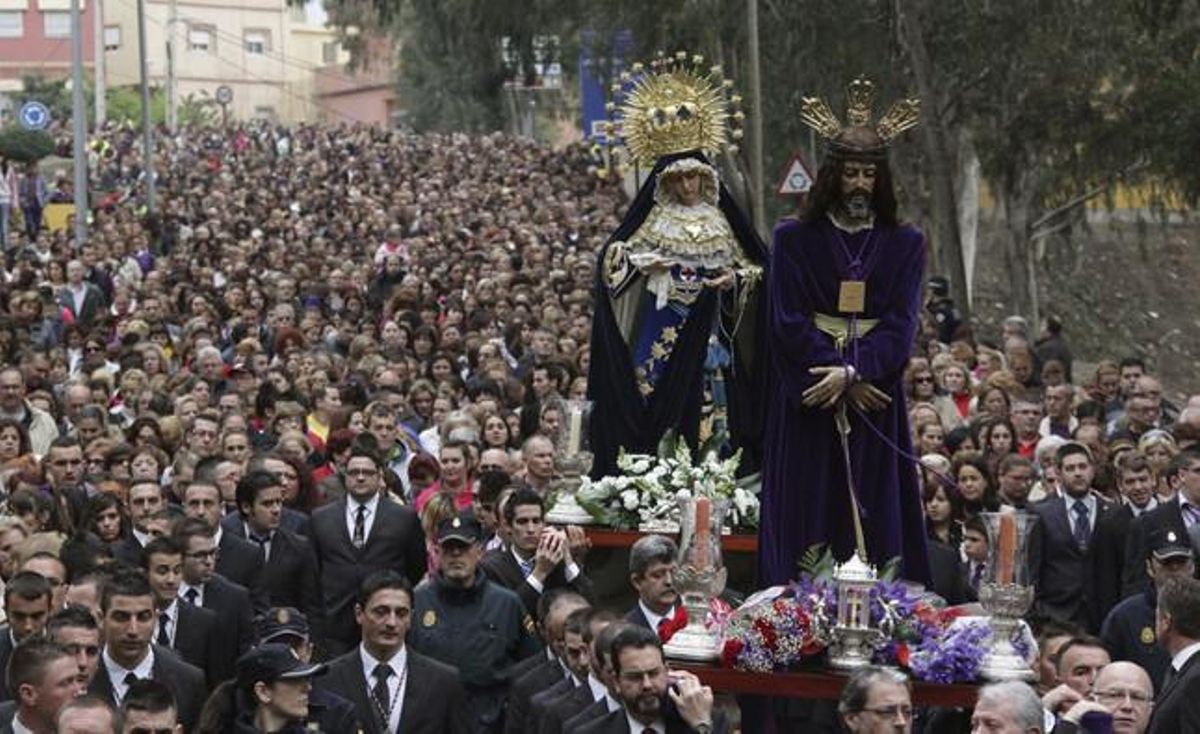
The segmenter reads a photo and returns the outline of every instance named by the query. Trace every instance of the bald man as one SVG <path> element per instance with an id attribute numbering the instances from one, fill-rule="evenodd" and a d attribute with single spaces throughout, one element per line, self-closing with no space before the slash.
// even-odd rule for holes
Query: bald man
<path id="1" fill-rule="evenodd" d="M 1086 731 L 1078 726 L 1082 716 L 1089 711 L 1103 712 L 1112 716 L 1112 734 L 1144 734 L 1148 727 L 1154 694 L 1153 686 L 1148 672 L 1135 663 L 1120 661 L 1106 665 L 1097 673 L 1090 697 L 1075 704 L 1055 725 L 1052 734 L 1070 734 Z"/>

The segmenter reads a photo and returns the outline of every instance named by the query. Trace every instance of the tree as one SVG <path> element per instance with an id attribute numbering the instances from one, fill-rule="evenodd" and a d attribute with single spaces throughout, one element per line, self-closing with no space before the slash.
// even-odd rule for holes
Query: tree
<path id="1" fill-rule="evenodd" d="M 54 140 L 48 133 L 40 130 L 29 130 L 16 125 L 11 125 L 0 132 L 0 157 L 22 162 L 35 162 L 54 153 L 56 148 Z"/>

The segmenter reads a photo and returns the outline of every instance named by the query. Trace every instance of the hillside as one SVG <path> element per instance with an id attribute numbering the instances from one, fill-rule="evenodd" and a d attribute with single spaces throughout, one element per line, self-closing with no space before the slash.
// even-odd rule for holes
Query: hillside
<path id="1" fill-rule="evenodd" d="M 1063 318 L 1067 338 L 1078 362 L 1093 364 L 1101 359 L 1141 353 L 1147 357 L 1151 369 L 1163 378 L 1166 393 L 1174 399 L 1200 391 L 1200 377 L 1196 370 L 1200 351 L 1200 252 L 1195 245 L 1200 234 L 1199 224 L 1165 224 L 1109 221 L 1085 224 L 1048 241 L 1039 269 L 1039 290 L 1043 313 L 1052 312 Z M 997 337 L 1001 320 L 1010 313 L 1002 256 L 995 239 L 995 227 L 985 221 L 981 227 L 974 300 L 977 333 Z M 1091 378 L 1090 370 L 1074 377 L 1081 384 Z"/>

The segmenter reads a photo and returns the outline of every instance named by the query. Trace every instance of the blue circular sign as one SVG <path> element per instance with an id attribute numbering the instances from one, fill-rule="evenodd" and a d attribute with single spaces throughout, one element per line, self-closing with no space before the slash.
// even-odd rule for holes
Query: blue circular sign
<path id="1" fill-rule="evenodd" d="M 20 108 L 19 117 L 21 124 L 28 129 L 43 129 L 50 123 L 50 111 L 43 103 L 36 101 L 28 101 Z"/>

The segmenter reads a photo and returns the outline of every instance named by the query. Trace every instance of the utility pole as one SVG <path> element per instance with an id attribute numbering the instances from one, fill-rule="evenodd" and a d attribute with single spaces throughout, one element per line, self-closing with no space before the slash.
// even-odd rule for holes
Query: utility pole
<path id="1" fill-rule="evenodd" d="M 94 128 L 98 131 L 104 124 L 106 120 L 106 62 L 103 0 L 94 0 L 93 6 L 94 18 L 94 118 Z"/>
<path id="2" fill-rule="evenodd" d="M 137 11 L 139 46 L 140 80 L 142 107 L 143 145 L 143 174 L 145 178 L 147 211 L 151 214 L 155 213 L 155 198 L 154 153 L 148 78 L 148 62 L 146 52 L 146 36 L 145 0 L 137 0 Z"/>
<path id="3" fill-rule="evenodd" d="M 178 98 L 175 63 L 177 46 L 175 40 L 177 17 L 177 0 L 168 0 L 168 17 L 166 27 L 167 84 L 166 95 L 166 122 L 168 130 L 174 135 L 177 128 Z"/>
<path id="4" fill-rule="evenodd" d="M 74 245 L 77 250 L 86 241 L 88 212 L 87 131 L 86 109 L 84 93 L 82 16 L 80 4 L 81 0 L 71 0 L 70 7 L 71 34 L 73 146 L 74 190 Z"/>
<path id="5" fill-rule="evenodd" d="M 758 0 L 747 0 L 747 14 L 749 49 L 749 73 L 751 104 L 750 127 L 750 160 L 752 192 L 751 196 L 754 225 L 760 236 L 765 236 L 766 231 L 763 171 L 763 112 L 761 88 L 758 7 Z"/>

